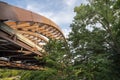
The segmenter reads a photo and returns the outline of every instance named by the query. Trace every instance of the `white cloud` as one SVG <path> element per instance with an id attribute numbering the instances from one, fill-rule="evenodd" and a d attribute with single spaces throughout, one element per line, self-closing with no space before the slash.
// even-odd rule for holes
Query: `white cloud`
<path id="1" fill-rule="evenodd" d="M 54 11 L 49 12 L 51 11 L 39 11 L 41 10 L 39 9 L 44 7 L 42 6 L 39 7 L 41 8 L 35 8 L 37 7 L 33 4 L 28 4 L 27 7 L 27 9 L 42 15 L 47 17 L 48 18 L 49 18 L 53 21 L 59 25 L 62 24 L 70 24 L 71 23 L 74 16 L 74 14 L 73 10 L 68 8 L 69 7 L 65 7 L 62 11 L 52 12 Z"/>
<path id="2" fill-rule="evenodd" d="M 69 14 L 69 16 L 67 13 L 61 12 L 55 14 L 54 12 L 37 12 L 40 14 L 45 16 L 53 21 L 57 24 L 59 25 L 64 24 L 70 24 L 72 21 L 74 15 L 73 14 Z"/>
<path id="3" fill-rule="evenodd" d="M 62 0 L 69 6 L 74 6 L 76 4 L 77 0 L 68 0 L 70 1 L 66 0 Z"/>
<path id="4" fill-rule="evenodd" d="M 70 31 L 69 29 L 68 31 L 68 27 L 70 27 L 65 25 L 70 25 L 72 22 L 73 18 L 75 15 L 74 11 L 74 7 L 81 4 L 82 1 L 84 1 L 85 4 L 85 0 L 62 0 L 60 1 L 54 2 L 55 0 L 52 2 L 51 0 L 51 2 L 55 4 L 56 3 L 60 3 L 62 1 L 62 4 L 56 6 L 62 6 L 64 7 L 61 9 L 56 9 L 54 10 L 55 7 L 53 5 L 53 7 L 46 5 L 50 3 L 45 3 L 41 5 L 38 3 L 37 2 L 37 1 L 33 3 L 34 2 L 29 2 L 32 0 L 28 1 L 27 2 L 27 8 L 26 6 L 27 9 L 42 15 L 45 16 L 53 21 L 60 26 L 61 26 L 62 29 L 65 35 L 67 36 Z M 50 10 L 47 11 L 46 9 L 48 9 L 48 7 L 51 7 Z"/>
<path id="5" fill-rule="evenodd" d="M 63 32 L 65 37 L 68 38 L 68 36 L 71 31 L 70 27 L 69 29 L 63 28 L 65 29 L 62 29 Z"/>

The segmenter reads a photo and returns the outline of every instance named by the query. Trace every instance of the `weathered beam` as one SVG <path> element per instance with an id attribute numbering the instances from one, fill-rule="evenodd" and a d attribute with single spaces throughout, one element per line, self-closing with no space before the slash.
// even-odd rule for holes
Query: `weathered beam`
<path id="1" fill-rule="evenodd" d="M 33 42 L 34 45 L 32 45 L 33 47 L 32 47 L 26 44 L 25 44 L 25 41 L 27 41 L 31 43 L 31 41 L 30 41 L 28 39 L 27 40 L 23 38 L 23 36 L 22 35 L 17 36 L 18 39 L 17 41 L 10 38 L 10 35 L 9 35 L 11 33 L 11 35 L 16 33 L 13 32 L 14 31 L 7 27 L 7 26 L 4 25 L 4 26 L 2 24 L 0 25 L 0 29 L 2 29 L 2 30 L 0 30 L 0 33 L 1 34 L 0 37 L 2 37 L 3 39 L 7 40 L 13 43 L 13 44 L 20 46 L 32 52 L 37 53 L 38 55 L 43 55 L 40 52 L 37 51 L 33 51 L 33 47 L 37 47 L 37 45 L 35 45 Z M 6 30 L 9 34 L 6 33 L 3 31 L 2 30 Z M 7 28 L 8 30 L 6 30 Z M 20 40 L 22 40 L 21 42 Z M 24 42 L 22 42 L 24 40 Z M 20 38 L 23 38 L 23 39 Z M 3 28 L 3 27 L 5 27 Z M 20 40 L 19 40 L 20 39 Z M 41 49 L 40 50 L 41 50 Z"/>
<path id="2" fill-rule="evenodd" d="M 0 52 L 13 52 L 20 53 L 31 54 L 32 52 L 31 51 L 19 50 L 0 50 Z"/>
<path id="3" fill-rule="evenodd" d="M 6 52 L 0 51 L 0 57 L 6 57 L 18 55 L 22 54 L 24 53 L 12 52 Z"/>
<path id="4" fill-rule="evenodd" d="M 34 70 L 44 70 L 44 68 L 43 67 L 39 65 L 40 66 L 36 65 L 29 65 L 17 63 L 10 62 L 4 61 L 0 61 L 0 67 L 2 67 L 15 68 L 25 69 Z"/>
<path id="5" fill-rule="evenodd" d="M 0 56 L 4 58 L 8 59 L 9 62 L 0 62 L 0 66 L 11 67 L 15 68 L 30 69 L 37 69 L 41 67 L 37 65 L 41 65 L 38 60 L 35 59 L 36 55 L 38 57 L 43 57 L 44 55 L 40 53 L 45 52 L 44 48 L 43 50 L 43 45 L 48 42 L 50 38 L 54 39 L 58 39 L 65 40 L 65 38 L 60 28 L 53 22 L 49 19 L 44 17 L 44 16 L 39 15 L 30 11 L 26 10 L 6 4 L 7 3 L 2 3 L 0 2 L 0 38 Z M 22 61 L 26 62 L 24 65 Z M 20 32 L 20 31 L 24 31 L 25 32 Z M 18 63 L 20 62 L 21 64 Z M 6 41 L 8 42 L 5 42 Z"/>
<path id="6" fill-rule="evenodd" d="M 1 34 L 0 37 L 1 37 L 11 42 L 16 45 L 20 46 L 34 53 L 38 53 L 36 54 L 41 55 L 40 52 L 34 51 L 33 52 L 33 48 L 18 40 L 16 41 L 12 40 L 14 39 L 9 38 L 9 35 L 5 33 L 4 34 L 1 30 L 0 33 Z"/>
<path id="7" fill-rule="evenodd" d="M 34 36 L 45 41 L 46 42 L 48 42 L 48 40 L 39 34 L 38 33 L 34 33 L 29 31 L 17 31 L 22 34 L 26 34 Z"/>
<path id="8" fill-rule="evenodd" d="M 9 59 L 11 60 L 9 61 L 18 61 L 31 60 L 37 60 L 33 57 L 26 57 L 22 56 L 12 57 L 12 55 Z"/>
<path id="9" fill-rule="evenodd" d="M 14 56 L 21 55 L 21 54 L 26 56 L 29 55 L 27 56 L 31 55 L 33 56 L 34 55 L 38 55 L 34 53 L 29 51 L 16 50 L 0 50 L 0 57 L 7 57 Z"/>

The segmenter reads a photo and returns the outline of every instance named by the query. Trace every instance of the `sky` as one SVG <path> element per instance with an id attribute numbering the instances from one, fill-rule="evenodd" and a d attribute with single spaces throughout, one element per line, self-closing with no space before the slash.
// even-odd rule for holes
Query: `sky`
<path id="1" fill-rule="evenodd" d="M 72 22 L 73 19 L 75 15 L 74 11 L 74 7 L 77 6 L 79 6 L 81 4 L 85 4 L 88 2 L 85 0 L 0 0 L 1 1 L 7 2 L 9 4 L 19 7 L 26 9 L 39 14 L 44 16 L 50 19 L 58 25 L 62 30 L 65 36 L 67 37 L 70 31 L 71 31 L 70 27 L 69 27 Z"/>

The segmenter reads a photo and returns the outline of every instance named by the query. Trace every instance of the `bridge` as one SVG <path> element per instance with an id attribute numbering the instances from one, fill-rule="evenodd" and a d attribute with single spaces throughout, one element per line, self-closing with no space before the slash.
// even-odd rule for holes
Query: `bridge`
<path id="1" fill-rule="evenodd" d="M 30 11 L 20 8 L 13 6 L 4 2 L 0 2 L 0 67 L 14 68 L 23 69 L 42 69 L 42 64 L 45 64 L 36 58 L 41 58 L 45 55 L 42 54 L 45 52 L 43 48 L 44 45 L 51 39 L 55 39 L 64 40 L 65 38 L 61 30 L 58 25 L 57 25 L 49 19 L 41 15 L 39 15 L 31 11 Z"/>

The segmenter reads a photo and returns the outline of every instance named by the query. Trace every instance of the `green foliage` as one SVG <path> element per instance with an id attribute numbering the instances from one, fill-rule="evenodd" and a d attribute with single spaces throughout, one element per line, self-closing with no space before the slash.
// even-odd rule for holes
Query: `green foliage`
<path id="1" fill-rule="evenodd" d="M 17 76 L 20 72 L 21 71 L 14 70 L 4 69 L 0 69 L 0 77 L 3 78 L 8 77 Z"/>
<path id="2" fill-rule="evenodd" d="M 13 70 L 7 69 L 0 69 L 0 80 L 20 80 L 20 74 L 23 72 L 20 70 L 15 70 L 11 69 Z"/>
<path id="3" fill-rule="evenodd" d="M 55 40 L 50 40 L 48 44 L 44 47 L 46 52 L 43 54 L 47 54 L 42 58 L 42 61 L 44 61 L 46 65 L 45 66 L 45 70 L 41 71 L 31 71 L 25 72 L 23 75 L 22 73 L 21 80 L 40 80 L 38 79 L 45 80 L 54 80 L 52 79 L 57 80 L 64 80 L 66 77 L 66 71 L 64 70 L 67 66 L 65 62 L 66 62 L 65 59 L 66 61 L 66 57 L 63 57 L 66 55 L 67 57 L 68 50 L 67 52 L 66 43 L 65 41 Z"/>
<path id="4" fill-rule="evenodd" d="M 120 0 L 117 0 L 117 1 L 114 6 L 115 9 L 120 9 Z"/>
<path id="5" fill-rule="evenodd" d="M 45 69 L 42 71 L 19 71 L 0 70 L 0 78 L 10 77 L 19 75 L 21 76 L 21 80 L 119 80 L 120 76 L 120 34 L 120 0 L 88 0 L 90 4 L 82 4 L 79 6 L 75 7 L 74 11 L 76 15 L 73 22 L 70 26 L 72 30 L 69 36 L 68 40 L 69 46 L 68 45 L 65 41 L 57 40 L 49 40 L 49 42 L 44 48 L 46 52 L 44 54 L 46 55 L 41 59 L 39 59 L 45 63 Z"/>
<path id="6" fill-rule="evenodd" d="M 69 54 L 67 54 L 68 52 L 66 47 L 66 43 L 64 41 L 54 40 L 50 40 L 49 42 L 45 47 L 46 54 L 47 53 L 49 54 L 44 57 L 44 58 L 46 62 L 46 64 L 48 67 L 60 69 L 64 67 L 65 67 L 65 65 L 64 61 L 66 60 L 64 56 Z"/>
<path id="7" fill-rule="evenodd" d="M 120 76 L 118 74 L 120 71 L 119 67 L 117 67 L 119 63 L 120 59 L 119 55 L 115 55 L 120 53 L 119 50 L 120 45 L 119 41 L 119 25 L 120 21 L 119 14 L 119 10 L 113 7 L 115 6 L 119 7 L 119 0 L 116 1 L 112 0 L 89 0 L 89 4 L 85 5 L 83 5 L 83 4 L 78 7 L 75 8 L 76 15 L 72 24 L 71 25 L 72 31 L 69 36 L 69 40 L 71 43 L 71 50 L 73 54 L 74 58 L 74 63 L 73 67 L 74 67 L 76 71 L 76 75 L 78 79 L 83 80 L 118 80 Z M 118 70 L 116 71 L 113 70 Z"/>

